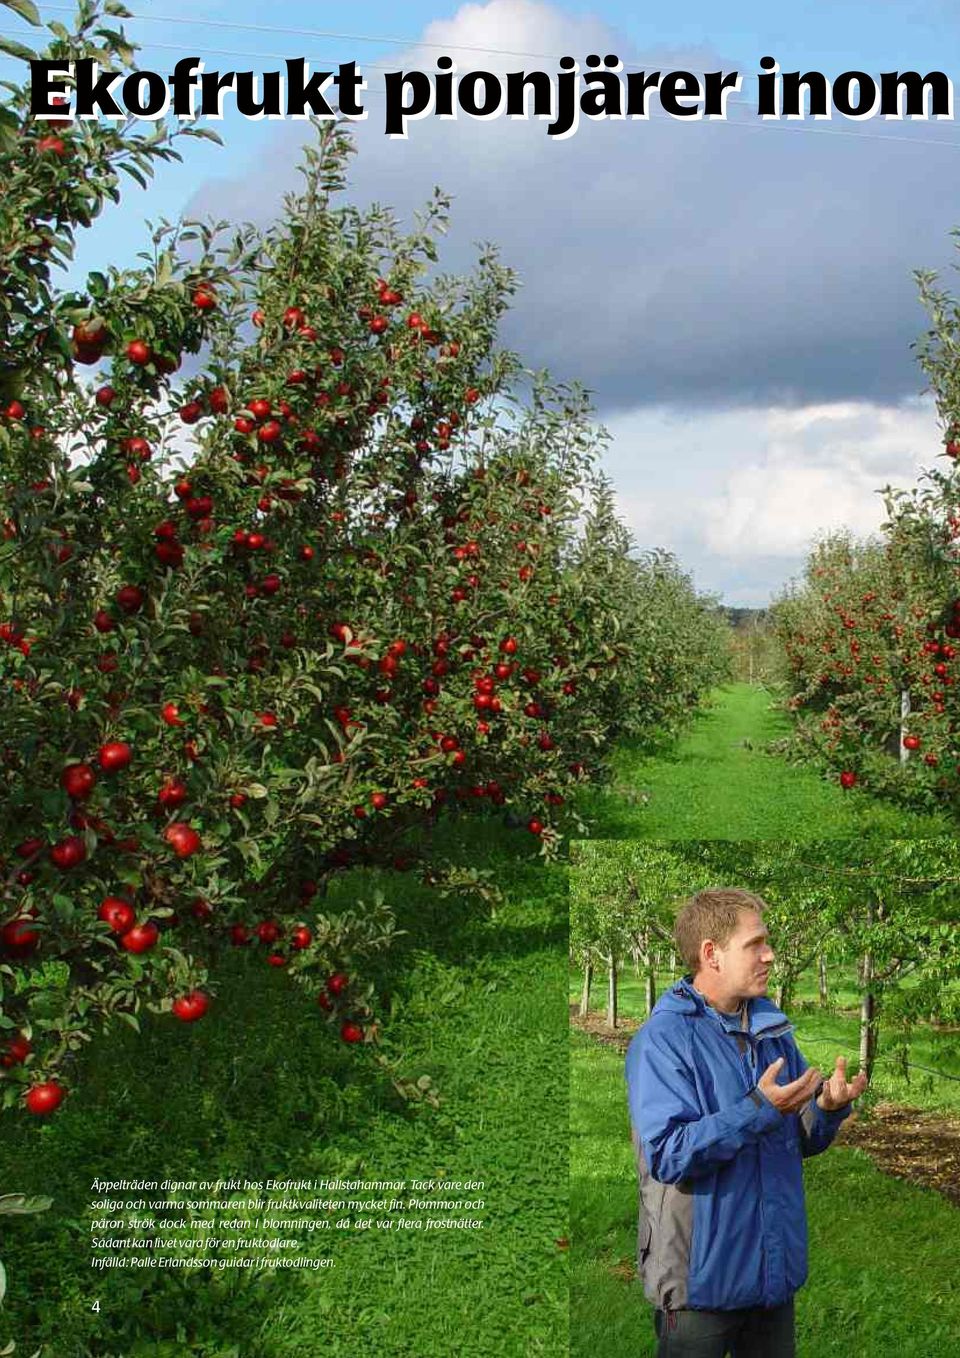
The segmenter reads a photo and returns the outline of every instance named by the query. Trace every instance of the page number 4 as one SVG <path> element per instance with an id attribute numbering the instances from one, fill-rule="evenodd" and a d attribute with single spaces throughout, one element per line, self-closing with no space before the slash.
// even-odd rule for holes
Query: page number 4
<path id="1" fill-rule="evenodd" d="M 101 1308 L 99 1298 L 92 1303 L 91 1310 L 94 1312 L 99 1313 Z"/>

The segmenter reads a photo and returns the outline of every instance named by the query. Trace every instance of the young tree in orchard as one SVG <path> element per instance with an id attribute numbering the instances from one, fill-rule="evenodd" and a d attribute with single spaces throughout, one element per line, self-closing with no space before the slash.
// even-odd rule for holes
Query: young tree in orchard
<path id="1" fill-rule="evenodd" d="M 766 919 L 775 953 L 772 998 L 789 1008 L 801 977 L 819 965 L 825 951 L 830 965 L 857 974 L 860 1066 L 870 1072 L 882 1048 L 906 1052 L 912 1034 L 927 1021 L 954 1022 L 958 1010 L 956 986 L 960 964 L 960 936 L 954 903 L 960 875 L 960 850 L 952 840 L 898 841 L 877 835 L 853 842 L 840 839 L 789 845 L 703 843 L 673 846 L 677 858 L 703 879 L 748 885 L 769 903 Z"/>
<path id="2" fill-rule="evenodd" d="M 773 629 L 768 611 L 730 609 L 728 613 L 732 629 L 731 647 L 732 655 L 731 662 L 732 674 L 737 681 L 759 686 L 774 687 L 783 681 L 784 675 L 783 653 Z"/>
<path id="3" fill-rule="evenodd" d="M 856 854 L 841 855 L 827 845 L 821 856 L 825 894 L 832 903 L 832 923 L 849 957 L 857 958 L 860 1022 L 860 1066 L 870 1072 L 883 1043 L 905 1053 L 911 1036 L 919 1025 L 931 1019 L 953 1021 L 957 1013 L 956 981 L 960 975 L 960 935 L 954 902 L 960 877 L 960 854 L 952 840 L 912 841 L 907 840 L 861 846 Z"/>
<path id="4" fill-rule="evenodd" d="M 625 958 L 634 950 L 644 958 L 646 1006 L 649 1014 L 655 1000 L 655 972 L 653 956 L 655 946 L 673 946 L 672 929 L 674 910 L 681 896 L 697 889 L 694 873 L 684 872 L 673 850 L 643 842 L 582 841 L 574 846 L 571 874 L 571 942 L 575 956 L 591 975 L 594 959 L 603 960 L 607 975 L 607 1026 L 615 1030 L 618 1024 L 619 973 Z M 581 1015 L 589 1005 L 589 989 L 585 978 Z"/>
<path id="5" fill-rule="evenodd" d="M 583 393 L 524 373 L 516 356 L 495 349 L 495 331 L 515 283 L 488 248 L 469 277 L 427 277 L 447 210 L 441 194 L 406 236 L 387 211 L 338 205 L 350 143 L 330 127 L 303 156 L 304 186 L 269 230 L 160 226 L 140 267 L 91 275 L 83 292 L 58 292 L 50 268 L 115 191 L 117 167 L 143 173 L 171 148 L 163 127 L 144 139 L 89 123 L 54 128 L 29 122 L 24 88 L 9 100 L 2 153 L 0 360 L 6 401 L 0 409 L 0 750 L 9 789 L 0 814 L 3 1100 L 43 1115 L 61 1104 L 72 1056 L 102 1023 L 136 1022 L 144 1007 L 191 1024 L 207 1016 L 223 947 L 249 947 L 308 987 L 344 1042 L 375 1044 L 378 1030 L 364 961 L 392 942 L 393 918 L 376 900 L 332 919 L 315 908 L 329 874 L 363 863 L 403 869 L 418 860 L 431 881 L 445 875 L 422 833 L 445 811 L 504 816 L 552 853 L 577 784 L 602 772 L 602 750 L 660 712 L 674 724 L 716 670 L 717 636 L 690 638 L 705 616 L 686 580 L 668 569 L 649 581 L 607 510 L 595 467 L 600 440 Z M 47 54 L 66 61 L 100 50 L 120 69 L 133 53 L 85 4 L 77 34 L 58 36 Z M 686 661 L 657 672 L 644 643 L 655 601 Z M 445 873 L 468 886 L 475 873 Z"/>

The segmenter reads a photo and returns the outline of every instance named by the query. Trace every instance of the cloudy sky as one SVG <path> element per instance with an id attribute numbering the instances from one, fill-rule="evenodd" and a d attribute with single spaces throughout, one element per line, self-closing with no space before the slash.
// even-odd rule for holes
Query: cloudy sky
<path id="1" fill-rule="evenodd" d="M 597 0 L 591 12 L 528 0 L 408 4 L 401 18 L 383 2 L 348 10 L 289 0 L 281 12 L 247 0 L 127 1 L 141 17 L 126 27 L 143 48 L 140 65 L 167 72 L 181 55 L 199 55 L 210 69 L 278 69 L 286 57 L 305 56 L 315 70 L 355 59 L 368 79 L 368 120 L 357 125 L 350 193 L 359 203 L 387 203 L 407 220 L 438 183 L 453 195 L 453 224 L 442 249 L 445 269 L 468 268 L 479 241 L 494 241 L 523 282 L 502 338 L 531 364 L 587 384 L 611 439 L 608 461 L 623 511 L 641 546 L 669 546 L 694 572 L 698 585 L 737 605 L 761 605 L 796 573 L 815 534 L 842 525 L 867 533 L 883 518 L 879 487 L 910 482 L 940 451 L 938 423 L 910 346 L 926 325 L 912 275 L 916 268 L 937 268 L 954 287 L 952 227 L 960 223 L 960 125 L 956 122 L 763 122 L 755 114 L 759 59 L 773 54 L 784 70 L 941 70 L 960 80 L 960 15 L 948 0 L 840 0 L 775 6 L 750 0 L 626 5 Z M 741 71 L 745 80 L 725 122 L 670 120 L 653 103 L 650 121 L 582 122 L 575 136 L 557 141 L 536 120 L 419 120 L 404 141 L 383 135 L 383 72 L 433 69 L 440 54 L 452 55 L 460 71 L 556 70 L 559 56 L 616 53 L 630 70 Z M 78 268 L 134 259 L 143 219 L 199 212 L 264 221 L 293 184 L 303 123 L 245 121 L 226 108 L 223 149 L 188 144 L 185 165 L 162 170 L 148 194 L 131 193 L 80 249 Z M 23 35 L 23 26 L 3 16 L 0 31 Z M 46 18 L 63 18 L 62 6 L 40 5 Z"/>

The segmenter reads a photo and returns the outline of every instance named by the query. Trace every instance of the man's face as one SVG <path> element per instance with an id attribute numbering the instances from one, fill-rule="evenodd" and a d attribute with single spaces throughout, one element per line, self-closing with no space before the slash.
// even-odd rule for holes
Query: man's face
<path id="1" fill-rule="evenodd" d="M 769 974 L 774 958 L 774 953 L 768 942 L 768 932 L 762 918 L 756 911 L 739 911 L 737 928 L 723 947 L 716 946 L 715 955 L 719 962 L 718 980 L 729 998 L 739 1000 L 766 995 Z"/>

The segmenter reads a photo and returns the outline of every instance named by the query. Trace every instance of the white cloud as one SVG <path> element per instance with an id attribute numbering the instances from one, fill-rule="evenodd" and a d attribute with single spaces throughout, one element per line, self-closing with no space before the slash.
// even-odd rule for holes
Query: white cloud
<path id="1" fill-rule="evenodd" d="M 885 514 L 878 490 L 888 483 L 911 484 L 923 465 L 929 465 L 939 450 L 933 408 L 915 401 L 896 408 L 849 403 L 792 411 L 773 410 L 761 416 L 757 449 L 750 459 L 729 473 L 723 491 L 705 505 L 704 542 L 711 551 L 730 557 L 793 556 L 803 553 L 817 534 L 845 527 L 861 537 L 877 531 Z"/>
<path id="2" fill-rule="evenodd" d="M 612 440 L 605 461 L 617 491 L 618 508 L 641 547 L 663 546 L 675 552 L 702 588 L 723 593 L 728 602 L 758 607 L 799 570 L 814 539 L 826 530 L 844 527 L 862 537 L 878 531 L 885 513 L 879 491 L 885 485 L 910 486 L 921 468 L 933 465 L 942 445 L 933 402 L 915 398 L 896 407 L 849 402 L 787 408 L 748 408 L 710 414 L 684 414 L 671 408 L 642 409 L 605 421 Z"/>
<path id="3" fill-rule="evenodd" d="M 598 37 L 610 33 L 608 24 L 597 19 L 579 20 L 555 7 L 532 0 L 491 0 L 486 4 L 467 4 L 460 7 L 452 18 L 435 20 L 427 25 L 422 36 L 423 53 L 429 61 L 436 53 L 430 50 L 433 45 L 454 56 L 462 69 L 504 70 L 518 68 L 519 60 L 525 60 L 527 69 L 534 69 L 533 57 L 544 70 L 543 58 L 556 59 L 563 55 L 574 55 L 591 50 Z"/>

